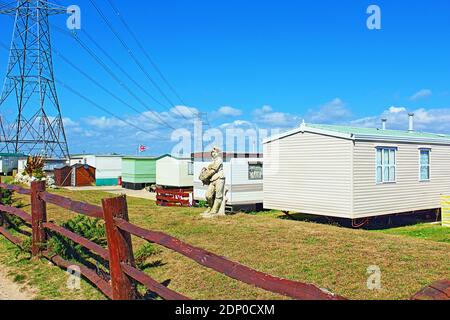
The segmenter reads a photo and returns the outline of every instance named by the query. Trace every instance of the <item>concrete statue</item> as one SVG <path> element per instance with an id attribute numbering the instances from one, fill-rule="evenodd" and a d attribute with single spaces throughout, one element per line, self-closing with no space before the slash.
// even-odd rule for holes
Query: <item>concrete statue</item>
<path id="1" fill-rule="evenodd" d="M 225 201 L 226 203 L 225 194 L 225 176 L 223 168 L 223 160 L 220 154 L 220 150 L 217 148 L 213 148 L 212 152 L 211 150 L 212 162 L 208 166 L 203 169 L 199 177 L 203 184 L 209 186 L 206 194 L 206 198 L 208 205 L 208 210 L 201 216 L 208 218 L 216 216 L 225 215 Z"/>

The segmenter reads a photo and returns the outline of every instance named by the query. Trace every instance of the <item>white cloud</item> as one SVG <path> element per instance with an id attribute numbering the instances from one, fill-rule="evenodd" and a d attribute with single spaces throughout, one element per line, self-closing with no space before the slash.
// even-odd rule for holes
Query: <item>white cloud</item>
<path id="1" fill-rule="evenodd" d="M 118 128 L 124 126 L 128 125 L 127 124 L 115 118 L 111 118 L 104 116 L 100 117 L 89 117 L 85 119 L 84 118 L 84 122 L 90 126 L 91 126 L 100 130 L 106 130 Z"/>
<path id="2" fill-rule="evenodd" d="M 345 103 L 339 98 L 336 98 L 331 101 L 321 106 L 318 111 L 313 111 L 311 110 L 307 113 L 306 118 L 309 122 L 320 123 L 332 123 L 349 119 L 352 115 L 351 111 L 347 107 Z"/>
<path id="3" fill-rule="evenodd" d="M 385 117 L 388 121 L 387 125 L 388 129 L 407 130 L 409 125 L 409 120 L 408 113 L 412 111 L 415 115 L 415 128 L 420 131 L 442 133 L 450 133 L 450 108 L 434 109 L 428 109 L 422 108 L 414 110 L 408 110 L 405 108 L 398 108 L 392 107 L 381 114 L 382 115 L 376 116 L 368 117 L 351 121 L 350 124 L 357 126 L 376 128 L 381 127 L 381 119 Z"/>
<path id="4" fill-rule="evenodd" d="M 63 123 L 65 128 L 72 127 L 78 127 L 79 125 L 79 123 L 69 118 L 63 118 Z"/>
<path id="5" fill-rule="evenodd" d="M 193 117 L 199 112 L 195 107 L 177 106 L 168 111 L 160 112 L 144 112 L 140 114 L 128 116 L 122 116 L 126 123 L 115 118 L 103 116 L 82 118 L 75 121 L 69 118 L 63 118 L 69 142 L 77 152 L 84 150 L 91 152 L 111 152 L 126 153 L 128 149 L 135 153 L 136 145 L 143 144 L 152 146 L 152 150 L 162 150 L 154 154 L 166 152 L 171 148 L 170 136 L 173 130 L 160 122 L 166 122 L 175 128 L 185 128 L 192 133 L 193 127 Z M 408 130 L 408 112 L 415 112 L 415 128 L 420 131 L 425 131 L 443 133 L 450 133 L 450 108 L 423 108 L 412 110 L 408 110 L 404 107 L 393 106 L 381 113 L 358 119 L 354 117 L 344 101 L 339 98 L 336 98 L 322 105 L 315 110 L 310 109 L 304 116 L 281 112 L 271 106 L 266 105 L 254 110 L 252 119 L 242 118 L 224 123 L 219 117 L 210 125 L 220 130 L 233 129 L 277 129 L 282 130 L 289 129 L 299 126 L 303 118 L 309 123 L 345 124 L 355 126 L 381 128 L 381 118 L 388 118 L 388 129 Z M 221 107 L 216 113 L 238 116 L 243 111 L 230 107 Z M 183 118 L 180 113 L 187 118 Z M 133 124 L 136 128 L 129 124 Z"/>
<path id="6" fill-rule="evenodd" d="M 198 116 L 199 110 L 195 108 L 186 106 L 175 106 L 174 108 L 170 109 L 171 114 L 177 116 L 177 117 L 180 116 L 184 117 L 188 119 L 192 119 Z"/>
<path id="7" fill-rule="evenodd" d="M 226 116 L 237 117 L 242 115 L 242 111 L 238 109 L 228 106 L 224 106 L 218 109 L 217 113 L 222 116 Z"/>
<path id="8" fill-rule="evenodd" d="M 143 144 L 163 149 L 169 146 L 170 136 L 174 128 L 183 128 L 192 129 L 193 121 L 199 111 L 195 108 L 184 106 L 177 106 L 169 110 L 162 112 L 148 111 L 133 115 L 121 115 L 120 119 L 112 116 L 91 116 L 80 119 L 76 122 L 70 119 L 64 119 L 69 144 L 75 152 L 90 150 L 89 152 L 108 152 L 127 153 L 123 150 L 131 150 L 132 155 L 135 153 L 136 145 Z"/>
<path id="9" fill-rule="evenodd" d="M 389 113 L 395 114 L 398 113 L 402 113 L 407 111 L 406 108 L 402 107 L 397 107 L 393 106 L 389 109 Z"/>
<path id="10" fill-rule="evenodd" d="M 427 89 L 423 89 L 417 92 L 413 95 L 410 98 L 411 101 L 416 101 L 422 99 L 428 98 L 429 97 L 433 94 L 431 90 Z"/>
<path id="11" fill-rule="evenodd" d="M 298 125 L 300 120 L 299 117 L 288 113 L 279 112 L 275 112 L 271 106 L 266 105 L 261 108 L 257 109 L 253 112 L 255 122 L 259 124 L 271 127 L 292 127 Z"/>
<path id="12" fill-rule="evenodd" d="M 230 123 L 225 123 L 220 125 L 219 128 L 223 130 L 224 129 L 242 128 L 243 129 L 254 128 L 255 126 L 255 124 L 249 121 L 241 120 L 237 120 Z"/>

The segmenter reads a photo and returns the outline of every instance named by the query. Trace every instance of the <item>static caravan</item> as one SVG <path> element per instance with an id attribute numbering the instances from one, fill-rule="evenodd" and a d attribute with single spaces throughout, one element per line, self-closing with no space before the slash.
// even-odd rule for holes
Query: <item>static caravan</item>
<path id="1" fill-rule="evenodd" d="M 122 175 L 122 156 L 116 155 L 77 155 L 71 157 L 70 163 L 71 165 L 80 164 L 86 164 L 95 168 L 96 168 L 96 180 L 95 184 L 98 186 L 117 186 L 119 183 L 119 179 Z"/>
<path id="2" fill-rule="evenodd" d="M 224 172 L 226 177 L 227 199 L 228 197 L 227 206 L 234 210 L 241 209 L 248 210 L 256 210 L 262 208 L 263 200 L 263 158 L 262 154 L 247 154 L 223 153 L 224 165 Z M 194 154 L 194 201 L 204 201 L 206 192 L 209 186 L 204 186 L 199 179 L 201 171 L 204 167 L 208 166 L 211 161 L 211 156 L 208 154 L 203 154 Z"/>
<path id="3" fill-rule="evenodd" d="M 18 164 L 19 160 L 24 159 L 27 157 L 22 154 L 8 153 L 1 153 L 0 156 L 0 167 L 1 171 L 0 173 L 4 175 L 9 175 L 13 173 L 13 171 L 18 169 Z"/>
<path id="4" fill-rule="evenodd" d="M 156 163 L 161 157 L 124 157 L 122 160 L 122 183 L 124 188 L 134 190 L 141 190 L 148 186 L 156 184 Z"/>
<path id="5" fill-rule="evenodd" d="M 283 211 L 352 219 L 368 218 L 378 216 L 440 209 L 440 195 L 450 195 L 450 136 L 417 132 L 413 130 L 413 119 L 411 115 L 409 131 L 387 130 L 385 121 L 382 129 L 358 128 L 338 126 L 303 124 L 297 129 L 264 140 L 264 208 Z"/>
<path id="6" fill-rule="evenodd" d="M 193 162 L 191 158 L 182 158 L 174 157 L 170 155 L 167 155 L 162 157 L 156 161 L 156 183 L 158 186 L 170 188 L 193 188 L 193 176 L 194 178 Z"/>

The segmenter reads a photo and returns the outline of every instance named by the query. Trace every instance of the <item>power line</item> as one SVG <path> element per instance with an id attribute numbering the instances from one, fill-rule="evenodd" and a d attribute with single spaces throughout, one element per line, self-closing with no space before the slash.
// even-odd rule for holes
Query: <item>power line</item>
<path id="1" fill-rule="evenodd" d="M 89 48 L 78 36 L 56 26 L 52 26 L 56 30 L 66 35 L 70 35 L 97 63 L 123 88 L 141 104 L 146 110 L 150 112 L 158 118 L 160 123 L 167 126 L 175 131 L 175 128 L 168 123 L 157 113 L 149 108 L 142 99 L 133 92 L 106 64 L 102 61 L 98 55 Z M 159 100 L 154 99 L 156 103 Z"/>
<path id="2" fill-rule="evenodd" d="M 140 98 L 121 81 L 119 77 L 115 75 L 113 71 L 82 41 L 79 37 L 57 26 L 52 25 L 54 29 L 61 33 L 65 35 L 69 35 L 75 39 L 79 44 L 101 67 L 120 85 L 131 95 L 138 101 L 150 112 L 157 118 L 158 118 L 160 123 L 174 130 L 176 129 L 163 119 L 162 119 L 160 115 L 149 108 L 145 104 Z M 130 105 L 102 85 L 96 81 L 90 76 L 72 63 L 55 50 L 54 50 L 57 55 L 67 62 L 70 66 L 74 68 L 103 90 L 115 98 L 115 99 L 124 104 L 137 113 L 141 114 L 147 118 L 151 121 L 155 122 L 155 119 L 150 118 L 135 108 Z M 105 50 L 91 37 L 85 32 L 88 37 L 102 52 L 106 54 Z M 110 55 L 107 55 L 112 62 L 117 66 L 119 66 Z M 149 95 L 158 103 L 163 106 L 156 98 L 147 93 Z M 121 68 L 121 71 L 124 71 L 131 80 L 133 78 Z M 8 47 L 3 44 L 1 45 L 7 50 L 9 50 Z M 140 88 L 146 91 L 141 86 Z M 179 111 L 175 109 L 177 112 Z"/>
<path id="3" fill-rule="evenodd" d="M 59 57 L 63 60 L 69 65 L 80 73 L 108 94 L 121 103 L 125 105 L 132 110 L 143 116 L 153 122 L 155 120 L 142 113 L 131 105 L 118 96 L 110 90 L 108 89 L 76 65 L 73 63 L 67 58 L 56 50 L 54 48 L 53 52 L 55 52 L 58 57 Z M 170 126 L 170 125 L 166 123 L 168 127 L 174 130 L 176 129 Z"/>
<path id="4" fill-rule="evenodd" d="M 69 36 L 77 41 L 80 46 L 106 71 L 114 80 L 132 96 L 148 111 L 152 113 L 158 120 L 160 124 L 168 127 L 173 130 L 177 130 L 166 121 L 156 112 L 150 109 L 141 98 L 134 93 L 126 84 L 122 82 L 118 76 L 99 58 L 97 54 L 90 49 L 77 35 L 70 32 L 57 26 L 50 24 L 55 30 L 65 35 Z M 143 113 L 133 107 L 131 107 L 133 111 L 134 111 L 140 114 Z M 157 99 L 150 95 L 155 102 L 159 103 L 163 106 Z M 144 115 L 146 117 L 151 121 L 155 122 L 155 119 L 150 118 Z M 129 104 L 126 105 L 130 106 Z"/>
<path id="5" fill-rule="evenodd" d="M 155 62 L 150 56 L 146 50 L 145 49 L 141 42 L 123 17 L 117 7 L 112 0 L 107 0 L 110 5 L 112 9 L 116 14 L 119 19 L 125 27 L 128 32 L 132 37 L 135 41 L 147 59 L 163 80 L 168 87 L 170 89 L 183 105 L 187 105 L 165 76 Z"/>
<path id="6" fill-rule="evenodd" d="M 110 60 L 113 65 L 117 68 L 135 85 L 145 94 L 155 101 L 156 100 L 158 104 L 164 107 L 166 106 L 164 105 L 160 102 L 151 94 L 128 73 L 102 46 L 87 32 L 83 28 L 82 32 L 102 53 L 105 56 Z"/>
<path id="7" fill-rule="evenodd" d="M 167 139 L 159 135 L 141 128 L 137 126 L 131 122 L 120 117 L 110 111 L 106 108 L 100 105 L 77 91 L 63 82 L 57 79 L 54 80 L 60 85 L 79 97 L 95 107 L 129 126 L 146 133 L 157 137 L 161 139 Z"/>
<path id="8" fill-rule="evenodd" d="M 16 4 L 16 1 L 12 1 L 14 2 L 7 3 L 1 2 L 0 10 L 1 9 L 2 9 L 11 5 Z"/>
<path id="9" fill-rule="evenodd" d="M 102 106 L 90 99 L 78 92 L 74 89 L 63 82 L 61 80 L 55 79 L 56 82 L 68 90 L 82 99 L 86 101 L 100 110 L 120 121 L 138 130 L 155 136 L 161 139 L 166 139 L 166 138 L 160 135 L 151 132 L 141 128 L 126 120 L 118 116 Z M 9 48 L 2 42 L 0 42 L 0 47 L 4 48 L 5 50 L 9 51 Z M 61 55 L 57 53 L 57 55 L 61 57 Z"/>
<path id="10" fill-rule="evenodd" d="M 93 0 L 89 0 L 92 5 L 113 34 L 123 46 L 131 58 L 138 67 L 145 75 L 157 90 L 165 99 L 169 104 L 170 106 L 175 107 L 175 105 L 168 96 L 159 86 L 156 82 L 151 76 L 145 69 L 140 61 L 136 57 L 131 49 L 121 37 L 112 25 L 108 18 L 107 18 Z M 189 120 L 185 115 L 180 112 L 175 108 L 173 109 L 182 116 L 185 120 Z"/>

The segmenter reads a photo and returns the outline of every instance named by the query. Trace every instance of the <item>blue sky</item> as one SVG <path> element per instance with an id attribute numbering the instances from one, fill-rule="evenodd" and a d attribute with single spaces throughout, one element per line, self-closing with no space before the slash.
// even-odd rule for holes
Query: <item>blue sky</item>
<path id="1" fill-rule="evenodd" d="M 161 118 L 174 127 L 192 130 L 191 115 L 195 111 L 208 112 L 211 126 L 223 129 L 231 127 L 292 128 L 304 119 L 308 122 L 347 124 L 362 126 L 379 126 L 380 117 L 387 117 L 392 128 L 407 128 L 407 111 L 416 111 L 416 125 L 419 130 L 450 133 L 450 2 L 446 0 L 346 1 L 322 0 L 309 1 L 295 0 L 224 1 L 150 0 L 113 0 L 152 57 L 183 99 L 185 106 L 173 95 L 150 65 L 105 0 L 95 0 L 98 5 L 152 76 L 176 104 L 163 107 L 154 103 L 123 75 L 123 80 L 158 116 L 150 113 L 138 114 L 102 91 L 69 66 L 60 57 L 54 56 L 56 78 L 126 120 L 146 131 L 142 132 L 121 122 L 82 100 L 60 85 L 58 89 L 71 152 L 134 153 L 139 144 L 146 144 L 153 154 L 169 152 L 174 143 L 154 136 L 169 137 L 172 130 L 155 123 Z M 103 58 L 102 53 L 85 37 L 88 32 L 147 92 L 164 100 L 114 37 L 88 0 L 72 1 L 58 0 L 63 5 L 78 4 L 82 11 L 82 29 L 78 36 Z M 142 112 L 147 110 L 110 77 L 73 39 L 53 30 L 53 47 L 116 94 Z M 382 13 L 382 30 L 368 30 L 366 8 L 372 4 L 379 5 Z M 13 20 L 0 16 L 0 42 L 9 43 Z M 0 48 L 0 78 L 4 77 L 7 61 L 7 52 Z M 54 17 L 52 23 L 64 29 L 66 17 Z M 105 62 L 120 76 L 119 71 L 104 57 Z M 169 111 L 177 106 L 179 112 Z"/>

